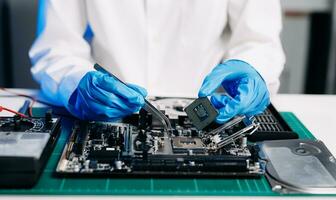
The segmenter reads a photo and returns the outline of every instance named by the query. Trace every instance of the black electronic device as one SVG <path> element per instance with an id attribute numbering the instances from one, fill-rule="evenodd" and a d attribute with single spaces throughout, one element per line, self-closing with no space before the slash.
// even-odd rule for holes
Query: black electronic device
<path id="1" fill-rule="evenodd" d="M 37 181 L 50 155 L 59 135 L 60 129 L 60 118 L 53 118 L 49 112 L 43 117 L 23 118 L 19 116 L 9 117 L 0 117 L 0 187 L 20 188 L 24 187 L 25 188 L 32 187 Z"/>
<path id="2" fill-rule="evenodd" d="M 272 104 L 270 104 L 263 113 L 260 114 L 255 116 L 255 122 L 259 124 L 259 127 L 257 131 L 256 131 L 252 134 L 248 136 L 248 140 L 254 142 L 268 140 L 277 140 L 294 139 L 298 139 L 298 134 L 294 132 L 286 122 L 281 116 L 280 114 Z"/>
<path id="3" fill-rule="evenodd" d="M 260 156 L 266 163 L 266 177 L 270 184 L 273 191 L 283 194 L 292 193 L 302 193 L 325 194 L 335 194 L 336 190 L 336 162 L 335 158 L 321 141 L 310 140 L 292 139 L 293 140 L 288 140 L 266 141 L 260 144 Z"/>

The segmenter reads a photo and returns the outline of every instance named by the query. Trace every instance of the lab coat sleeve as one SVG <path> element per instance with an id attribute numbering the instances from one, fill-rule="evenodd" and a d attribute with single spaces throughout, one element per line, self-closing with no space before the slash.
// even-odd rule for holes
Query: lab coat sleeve
<path id="1" fill-rule="evenodd" d="M 33 65 L 31 71 L 34 78 L 40 85 L 43 95 L 53 104 L 62 106 L 66 106 L 71 95 L 78 85 L 81 78 L 89 71 L 93 70 L 93 61 L 90 50 L 90 46 L 83 37 L 85 31 L 88 23 L 87 23 L 85 11 L 85 3 L 81 0 L 50 0 L 47 1 L 45 26 L 42 32 L 36 40 L 29 51 L 29 55 Z"/>
<path id="2" fill-rule="evenodd" d="M 227 50 L 224 57 L 223 62 L 232 59 L 237 59 L 242 60 L 250 64 L 259 72 L 266 82 L 269 90 L 271 94 L 275 94 L 280 86 L 279 78 L 284 66 L 285 58 L 280 39 L 280 34 L 282 27 L 282 16 L 280 2 L 279 0 L 230 0 L 228 7 L 228 20 L 231 35 Z"/>

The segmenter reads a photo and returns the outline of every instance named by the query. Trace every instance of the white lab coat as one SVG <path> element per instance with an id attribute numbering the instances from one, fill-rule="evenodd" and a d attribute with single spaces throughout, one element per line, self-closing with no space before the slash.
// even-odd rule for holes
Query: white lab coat
<path id="1" fill-rule="evenodd" d="M 272 93 L 276 92 L 279 85 L 279 77 L 284 65 L 284 56 L 279 36 L 281 29 L 281 10 L 279 0 L 69 0 L 49 0 L 46 12 L 46 25 L 44 30 L 34 43 L 29 53 L 33 64 L 31 71 L 34 77 L 40 84 L 43 91 L 50 100 L 59 105 L 66 105 L 70 96 L 85 73 L 93 69 L 93 65 L 96 61 L 126 82 L 134 83 L 146 88 L 149 95 L 170 96 L 196 96 L 204 78 L 217 64 L 229 59 L 239 59 L 248 62 L 262 75 Z M 82 37 L 89 23 L 94 33 L 94 38 L 90 44 Z"/>

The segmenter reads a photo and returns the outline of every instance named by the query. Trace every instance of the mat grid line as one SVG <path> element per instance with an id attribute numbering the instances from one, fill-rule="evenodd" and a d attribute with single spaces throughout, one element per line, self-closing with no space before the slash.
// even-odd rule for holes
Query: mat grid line
<path id="1" fill-rule="evenodd" d="M 268 189 L 271 187 L 268 185 L 268 183 L 265 177 L 263 177 L 262 176 L 261 181 L 265 189 L 266 192 L 267 190 Z"/>
<path id="2" fill-rule="evenodd" d="M 241 184 L 240 183 L 240 179 L 236 179 L 237 184 L 240 192 L 243 191 L 242 188 Z"/>
<path id="3" fill-rule="evenodd" d="M 106 181 L 105 190 L 108 191 L 109 187 L 110 180 L 109 177 Z"/>
<path id="4" fill-rule="evenodd" d="M 253 184 L 254 184 L 258 192 L 262 191 L 259 189 L 258 183 L 257 185 L 256 180 L 253 180 Z M 260 182 L 260 181 L 259 180 L 259 182 Z"/>
<path id="5" fill-rule="evenodd" d="M 153 192 L 154 190 L 154 181 L 151 177 L 150 182 L 150 191 Z"/>
<path id="6" fill-rule="evenodd" d="M 245 181 L 248 193 L 249 192 L 251 192 L 251 190 L 248 180 L 245 179 L 244 181 Z"/>
<path id="7" fill-rule="evenodd" d="M 62 178 L 61 184 L 59 190 L 63 190 L 65 182 L 65 178 Z"/>
<path id="8" fill-rule="evenodd" d="M 196 179 L 193 179 L 195 190 L 197 193 L 198 191 L 198 184 Z"/>

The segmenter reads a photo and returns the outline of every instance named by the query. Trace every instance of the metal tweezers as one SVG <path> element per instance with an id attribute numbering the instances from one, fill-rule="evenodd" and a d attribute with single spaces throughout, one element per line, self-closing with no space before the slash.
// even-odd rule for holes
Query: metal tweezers
<path id="1" fill-rule="evenodd" d="M 143 108 L 144 109 L 158 119 L 159 119 L 162 124 L 163 124 L 165 131 L 169 132 L 168 131 L 172 130 L 172 127 L 170 122 L 168 118 L 160 111 L 148 101 L 145 98 L 145 104 Z M 109 75 L 121 83 L 128 87 L 126 83 L 122 81 L 117 77 L 113 74 L 108 71 L 98 64 L 97 63 L 93 66 L 96 70 Z"/>

